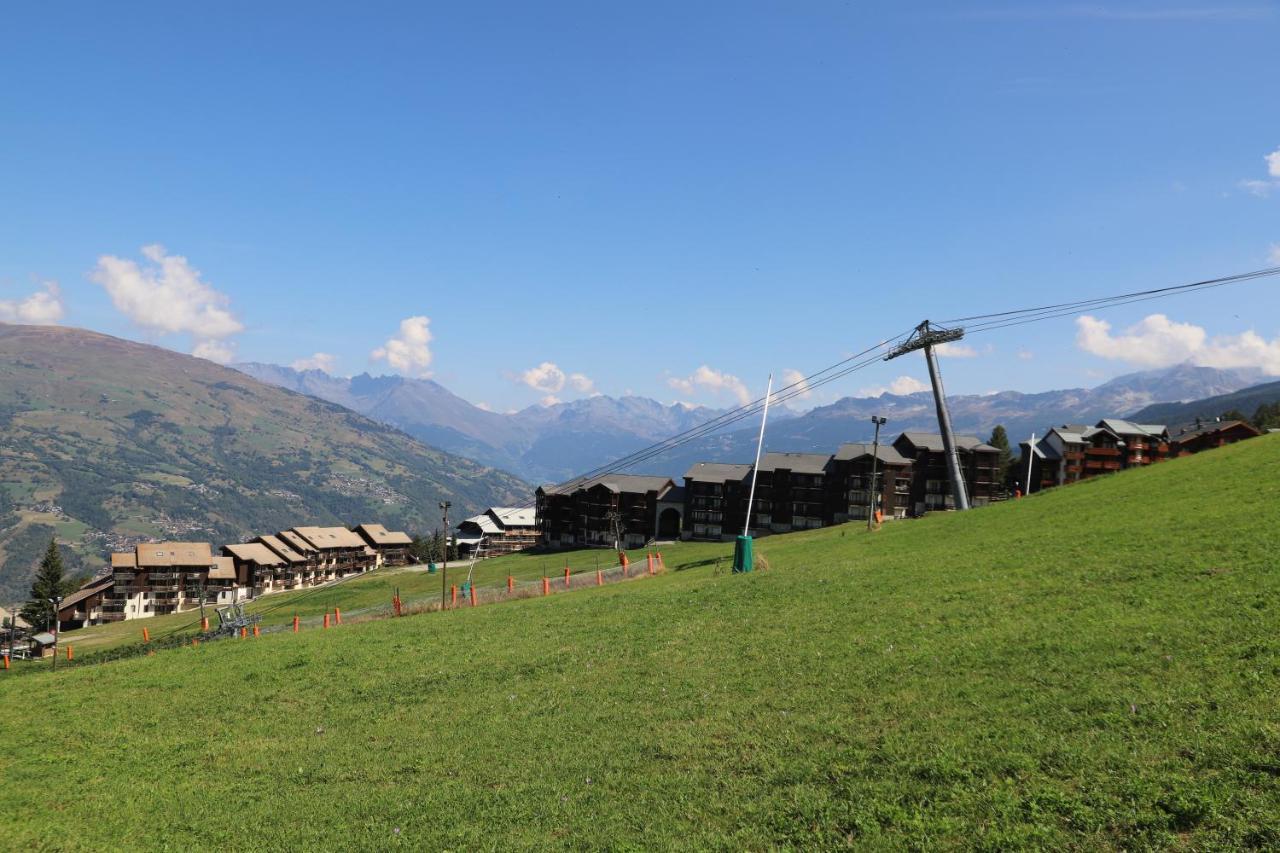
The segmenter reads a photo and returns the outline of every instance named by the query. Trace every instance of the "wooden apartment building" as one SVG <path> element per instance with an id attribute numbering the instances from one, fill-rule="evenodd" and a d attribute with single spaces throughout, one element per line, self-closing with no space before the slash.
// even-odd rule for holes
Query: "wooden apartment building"
<path id="1" fill-rule="evenodd" d="M 589 546 L 635 548 L 660 535 L 658 506 L 661 497 L 675 487 L 674 481 L 665 477 L 608 473 L 589 478 L 580 478 L 561 485 L 543 485 L 536 490 L 536 519 L 542 543 L 549 547 Z"/>
<path id="2" fill-rule="evenodd" d="M 229 593 L 224 592 L 222 582 L 211 585 L 210 574 L 219 568 L 209 543 L 177 542 L 140 543 L 133 551 L 112 554 L 112 583 L 110 595 L 105 597 L 102 605 L 104 621 L 117 621 L 167 614 L 199 605 L 201 601 L 217 601 Z"/>
<path id="3" fill-rule="evenodd" d="M 1260 436 L 1262 432 L 1246 421 L 1216 419 L 1212 421 L 1197 421 L 1178 428 L 1170 433 L 1169 446 L 1169 453 L 1171 457 L 1185 456 Z"/>
<path id="4" fill-rule="evenodd" d="M 937 434 L 904 431 L 891 445 L 900 455 L 912 463 L 911 487 L 909 493 L 908 515 L 919 516 L 929 511 L 954 510 L 954 500 L 950 474 L 941 436 Z M 955 437 L 956 447 L 971 506 L 979 507 L 1003 498 L 1006 492 L 1000 475 L 999 450 L 973 436 L 961 435 Z"/>
<path id="5" fill-rule="evenodd" d="M 537 524 L 537 513 L 535 508 L 491 507 L 484 512 L 466 519 L 457 525 L 455 539 L 461 555 L 469 555 L 482 546 L 484 556 L 498 556 L 536 547 L 540 540 Z"/>
<path id="6" fill-rule="evenodd" d="M 871 503 L 872 491 L 876 491 L 876 509 L 881 511 L 885 519 L 900 519 L 906 517 L 910 509 L 910 491 L 912 480 L 912 461 L 900 454 L 891 444 L 847 443 L 842 445 L 831 458 L 827 479 L 830 523 L 841 523 L 852 520 L 866 520 Z M 875 461 L 873 482 L 873 451 Z"/>
<path id="7" fill-rule="evenodd" d="M 368 547 L 376 553 L 376 566 L 401 566 L 406 565 L 411 561 L 410 548 L 413 539 L 406 533 L 399 531 L 389 531 L 382 524 L 364 523 L 352 528 L 352 532 L 356 533 Z"/>

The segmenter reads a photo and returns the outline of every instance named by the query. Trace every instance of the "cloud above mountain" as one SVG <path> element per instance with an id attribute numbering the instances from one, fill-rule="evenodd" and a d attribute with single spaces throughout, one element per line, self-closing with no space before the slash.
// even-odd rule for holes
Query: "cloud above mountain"
<path id="1" fill-rule="evenodd" d="M 101 256 L 89 278 L 105 289 L 117 309 L 139 327 L 158 334 L 187 333 L 193 338 L 193 355 L 224 363 L 231 360 L 234 348 L 231 338 L 243 330 L 244 326 L 231 311 L 229 297 L 202 280 L 200 272 L 183 256 L 169 254 L 160 244 L 150 244 L 140 249 L 145 262 L 108 255 Z"/>
<path id="2" fill-rule="evenodd" d="M 1258 368 L 1271 375 L 1280 375 L 1280 337 L 1269 341 L 1251 330 L 1235 335 L 1222 335 L 1210 337 L 1204 328 L 1193 324 L 1172 321 L 1165 314 L 1152 314 L 1118 334 L 1113 334 L 1109 322 L 1086 315 L 1077 319 L 1077 345 L 1086 352 L 1107 359 L 1148 367 L 1164 367 L 1186 362 L 1200 366 L 1222 368 Z"/>
<path id="3" fill-rule="evenodd" d="M 714 395 L 728 394 L 735 398 L 741 406 L 750 402 L 752 398 L 744 382 L 736 376 L 710 367 L 704 364 L 699 367 L 688 377 L 668 377 L 667 385 L 690 398 L 701 392 L 708 392 Z"/>
<path id="4" fill-rule="evenodd" d="M 19 300 L 0 300 L 0 322 L 36 325 L 49 325 L 58 323 L 64 315 L 64 308 L 59 287 L 56 282 L 45 282 L 41 289 Z"/>
<path id="5" fill-rule="evenodd" d="M 903 375 L 898 377 L 887 385 L 864 388 L 859 390 L 858 395 L 862 397 L 879 397 L 888 394 L 901 396 L 930 390 L 930 385 L 922 381 L 910 376 Z"/>
<path id="6" fill-rule="evenodd" d="M 336 365 L 336 355 L 322 352 L 316 352 L 312 356 L 295 360 L 289 365 L 292 369 L 300 371 L 317 370 L 332 374 Z"/>
<path id="7" fill-rule="evenodd" d="M 393 370 L 408 376 L 423 378 L 430 376 L 430 366 L 433 360 L 433 354 L 429 346 L 434 337 L 429 327 L 430 321 L 428 317 L 420 315 L 406 318 L 399 323 L 399 331 L 382 345 L 371 352 L 370 358 L 375 361 L 385 361 Z"/>

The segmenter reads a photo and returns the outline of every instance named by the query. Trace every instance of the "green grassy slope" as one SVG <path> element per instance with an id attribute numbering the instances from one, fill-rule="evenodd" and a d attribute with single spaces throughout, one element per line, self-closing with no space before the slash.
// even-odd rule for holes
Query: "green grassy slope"
<path id="1" fill-rule="evenodd" d="M 0 515 L 0 602 L 25 596 L 31 572 L 53 533 L 68 547 L 73 568 L 94 569 L 120 537 L 158 537 L 220 542 L 301 524 L 378 521 L 419 532 L 438 527 L 437 500 L 452 499 L 456 513 L 527 498 L 528 486 L 511 476 L 428 447 L 402 433 L 340 407 L 270 386 L 205 360 L 78 329 L 0 325 Z"/>
<path id="2" fill-rule="evenodd" d="M 1269 437 L 977 511 L 890 525 L 874 536 L 850 526 L 760 541 L 771 570 L 746 576 L 716 575 L 703 550 L 669 562 L 703 563 L 653 579 L 555 597 L 167 652 L 151 657 L 1 682 L 0 838 L 20 849 L 158 848 L 164 846 L 439 848 L 796 846 L 983 847 L 1274 847 L 1280 843 L 1280 566 L 1280 437 Z"/>

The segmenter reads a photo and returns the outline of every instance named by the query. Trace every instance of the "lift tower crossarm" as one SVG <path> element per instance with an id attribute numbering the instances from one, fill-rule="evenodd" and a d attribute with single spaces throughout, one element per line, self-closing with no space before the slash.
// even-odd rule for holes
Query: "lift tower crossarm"
<path id="1" fill-rule="evenodd" d="M 888 361 L 917 350 L 924 350 L 931 380 L 941 435 L 953 491 L 956 510 L 969 510 L 969 502 L 966 485 L 962 474 L 943 387 L 934 347 L 939 344 L 961 340 L 965 334 L 963 328 L 952 329 L 936 326 L 926 320 L 919 324 L 907 340 L 889 351 L 883 360 Z"/>

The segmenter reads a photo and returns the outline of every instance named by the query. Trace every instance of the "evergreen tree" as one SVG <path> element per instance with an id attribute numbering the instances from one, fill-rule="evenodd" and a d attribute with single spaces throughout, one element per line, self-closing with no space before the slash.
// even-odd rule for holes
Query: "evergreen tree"
<path id="1" fill-rule="evenodd" d="M 61 554 L 55 540 L 51 539 L 31 587 L 31 599 L 21 608 L 21 617 L 36 629 L 52 630 L 54 626 L 55 610 L 49 599 L 57 597 L 65 597 L 77 589 L 75 581 L 66 577 Z"/>
<path id="2" fill-rule="evenodd" d="M 1223 422 L 1236 420 L 1248 423 L 1250 419 L 1237 409 L 1231 409 L 1221 414 L 1221 419 Z"/>
<path id="3" fill-rule="evenodd" d="M 999 450 L 999 466 L 1000 482 L 1006 482 L 1012 459 L 1012 453 L 1006 430 L 1002 425 L 997 425 L 993 430 L 988 443 Z"/>
<path id="4" fill-rule="evenodd" d="M 1251 422 L 1258 429 L 1264 431 L 1268 429 L 1280 428 L 1280 401 L 1260 404 L 1256 410 Z"/>

